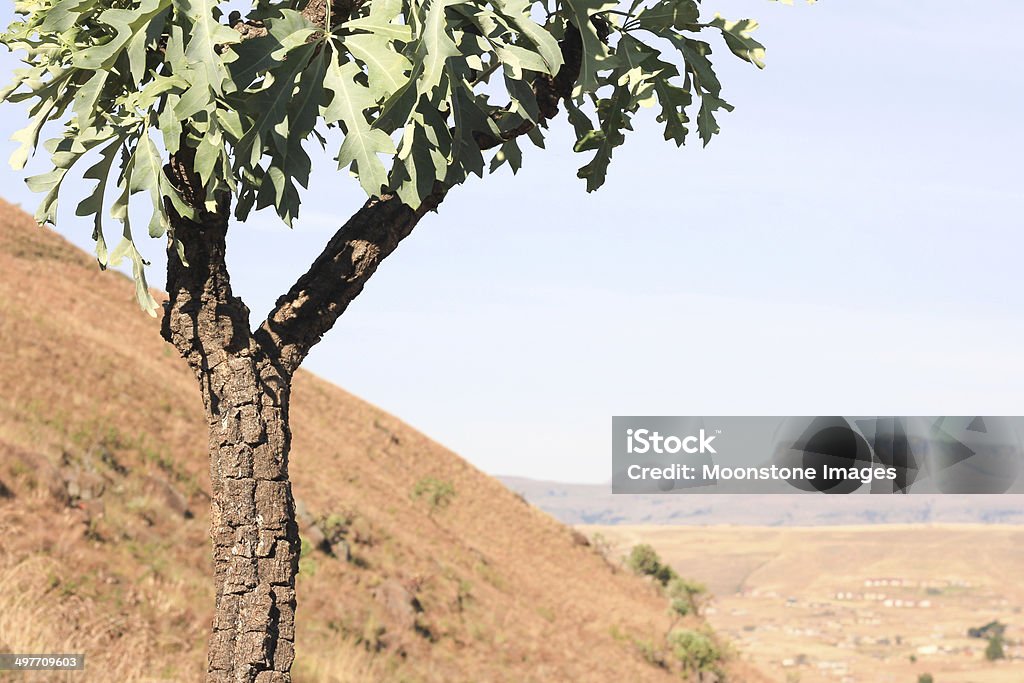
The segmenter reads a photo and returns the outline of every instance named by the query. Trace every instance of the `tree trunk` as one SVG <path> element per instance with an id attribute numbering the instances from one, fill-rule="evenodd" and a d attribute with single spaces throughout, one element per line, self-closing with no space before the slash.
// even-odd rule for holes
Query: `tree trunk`
<path id="1" fill-rule="evenodd" d="M 162 331 L 164 338 L 175 346 L 192 369 L 200 385 L 208 420 L 212 502 L 211 529 L 216 586 L 216 611 L 209 646 L 208 683 L 288 683 L 294 654 L 295 579 L 297 574 L 300 545 L 288 472 L 290 437 L 287 417 L 291 374 L 282 372 L 277 362 L 261 350 L 250 332 L 247 307 L 232 294 L 224 257 L 228 210 L 226 204 L 213 213 L 203 212 L 196 223 L 171 215 L 174 234 L 183 246 L 189 266 L 182 264 L 174 249 L 169 249 L 168 292 Z"/>
<path id="2" fill-rule="evenodd" d="M 216 612 L 209 647 L 208 682 L 287 683 L 294 654 L 295 579 L 297 574 L 300 545 L 288 472 L 288 385 L 271 390 L 275 374 L 248 357 L 236 355 L 210 370 L 205 395 L 209 427 L 210 469 L 212 488 L 211 530 L 216 587 Z"/>

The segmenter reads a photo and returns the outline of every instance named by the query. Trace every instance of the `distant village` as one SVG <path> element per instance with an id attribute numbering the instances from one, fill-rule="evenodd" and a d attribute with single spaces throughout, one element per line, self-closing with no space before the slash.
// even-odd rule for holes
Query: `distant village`
<path id="1" fill-rule="evenodd" d="M 765 589 L 744 589 L 731 596 L 727 613 L 715 618 L 721 608 L 713 603 L 705 613 L 745 651 L 755 651 L 761 646 L 774 648 L 773 658 L 786 677 L 786 683 L 812 683 L 816 682 L 863 683 L 877 680 L 857 667 L 869 662 L 871 671 L 877 671 L 880 662 L 910 671 L 922 670 L 951 671 L 966 663 L 1006 667 L 1024 666 L 1024 650 L 1020 633 L 1004 623 L 1024 619 L 1022 607 L 962 579 L 921 581 L 898 577 L 877 577 L 858 580 L 855 585 L 838 585 L 815 599 L 804 599 Z M 784 619 L 764 620 L 755 616 L 780 613 L 788 615 Z M 892 676 L 886 680 L 916 682 L 915 676 Z M 1024 681 L 1024 669 L 1017 669 L 1019 676 L 1006 681 Z M 989 614 L 1003 619 L 983 622 Z M 788 653 L 780 643 L 790 644 Z M 749 608 L 735 605 L 749 602 Z M 943 683 L 937 674 L 934 682 Z"/>

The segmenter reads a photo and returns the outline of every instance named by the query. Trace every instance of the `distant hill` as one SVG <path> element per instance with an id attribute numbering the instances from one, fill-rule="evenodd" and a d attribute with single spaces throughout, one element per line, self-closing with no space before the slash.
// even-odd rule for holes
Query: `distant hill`
<path id="1" fill-rule="evenodd" d="M 158 323 L 138 311 L 131 283 L 117 273 L 101 273 L 92 259 L 12 205 L 0 205 L 0 450 L 0 651 L 87 653 L 87 671 L 66 680 L 85 681 L 202 680 L 213 599 L 208 537 L 209 479 L 203 411 L 193 376 L 158 333 Z M 304 543 L 299 586 L 296 681 L 430 683 L 679 681 L 678 671 L 652 664 L 641 645 L 662 637 L 669 625 L 665 598 L 648 582 L 616 569 L 581 535 L 527 504 L 499 483 L 392 416 L 307 373 L 297 375 L 294 388 L 292 470 Z M 450 484 L 456 493 L 449 507 L 432 511 L 412 493 L 426 477 Z M 760 681 L 759 675 L 737 662 L 732 681 Z"/>
<path id="2" fill-rule="evenodd" d="M 1024 524 L 1024 495 L 860 495 L 838 496 L 814 495 L 724 495 L 702 494 L 652 495 L 612 495 L 609 485 L 568 484 L 515 477 L 498 477 L 506 486 L 524 496 L 528 501 L 566 524 L 627 525 L 642 524 L 800 526 L 927 523 L 961 524 L 970 523 L 993 524 Z"/>

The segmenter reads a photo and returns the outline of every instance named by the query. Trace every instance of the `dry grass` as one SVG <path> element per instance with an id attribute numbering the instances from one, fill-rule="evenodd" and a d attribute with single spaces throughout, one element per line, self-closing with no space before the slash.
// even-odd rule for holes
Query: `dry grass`
<path id="1" fill-rule="evenodd" d="M 60 576 L 64 568 L 54 560 L 36 556 L 0 570 L 0 652 L 86 654 L 86 671 L 52 672 L 0 672 L 0 681 L 26 680 L 59 683 L 78 683 L 84 679 L 125 683 L 144 683 L 177 679 L 179 653 L 160 653 L 160 633 L 155 633 L 151 625 L 133 617 L 132 613 L 114 614 L 97 600 L 68 594 L 63 591 Z M 305 655 L 296 662 L 294 678 L 296 683 L 381 683 L 388 680 L 383 661 L 352 643 L 341 642 L 334 648 Z"/>
<path id="2" fill-rule="evenodd" d="M 357 645 L 345 641 L 336 648 L 311 654 L 298 658 L 293 668 L 293 679 L 295 683 L 384 683 L 389 680 L 384 662 Z"/>
<path id="3" fill-rule="evenodd" d="M 56 561 L 42 557 L 34 557 L 0 570 L 0 651 L 20 653 L 89 653 L 85 662 L 90 671 L 101 672 L 105 680 L 133 683 L 151 680 L 146 674 L 162 663 L 152 661 L 153 643 L 150 633 L 132 620 L 131 614 L 118 615 L 97 607 L 95 601 L 72 596 L 60 596 L 59 578 L 62 568 Z M 0 673 L 0 680 L 79 681 L 83 675 L 80 671 L 62 672 Z"/>

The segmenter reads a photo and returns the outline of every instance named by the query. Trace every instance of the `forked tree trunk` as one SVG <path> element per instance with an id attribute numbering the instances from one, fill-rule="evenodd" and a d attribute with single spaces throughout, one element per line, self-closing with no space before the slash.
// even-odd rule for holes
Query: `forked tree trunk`
<path id="1" fill-rule="evenodd" d="M 290 376 L 260 350 L 250 332 L 247 307 L 232 294 L 224 259 L 227 211 L 224 207 L 215 214 L 204 214 L 199 223 L 176 218 L 172 227 L 184 246 L 190 266 L 185 267 L 174 253 L 169 253 L 168 276 L 169 301 L 164 314 L 163 335 L 183 355 L 199 381 L 208 420 L 212 500 L 211 531 L 216 582 L 216 612 L 209 647 L 208 683 L 288 683 L 294 654 L 295 588 L 300 546 L 288 473 L 289 434 L 288 419 Z"/>
<path id="2" fill-rule="evenodd" d="M 300 545 L 288 472 L 289 435 L 288 408 L 291 378 L 308 352 L 334 324 L 383 261 L 427 214 L 442 202 L 449 188 L 440 181 L 415 210 L 390 193 L 369 199 L 336 233 L 318 258 L 277 303 L 265 322 L 253 332 L 245 304 L 232 294 L 225 258 L 230 197 L 219 197 L 215 211 L 207 211 L 204 191 L 194 171 L 194 154 L 184 133 L 178 150 L 164 169 L 186 202 L 199 210 L 196 222 L 178 217 L 170 200 L 165 202 L 174 236 L 182 246 L 188 266 L 180 260 L 174 244 L 168 251 L 167 302 L 161 332 L 189 364 L 199 382 L 208 420 L 212 501 L 211 530 L 216 581 L 216 612 L 209 647 L 208 683 L 290 683 L 295 639 L 295 587 Z M 560 98 L 568 97 L 579 73 L 582 52 L 579 32 L 570 25 L 560 45 L 565 63 L 555 78 L 539 77 L 534 85 L 543 120 L 555 116 Z M 500 138 L 484 135 L 476 140 L 483 150 L 528 132 L 532 124 L 507 132 Z M 309 0 L 303 14 L 320 26 L 326 21 L 326 0 Z M 247 23 L 234 24 L 245 38 L 261 35 Z M 338 7 L 339 20 L 350 13 Z"/>

